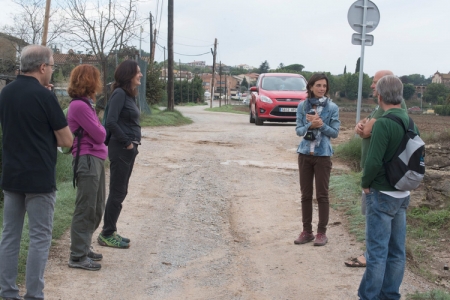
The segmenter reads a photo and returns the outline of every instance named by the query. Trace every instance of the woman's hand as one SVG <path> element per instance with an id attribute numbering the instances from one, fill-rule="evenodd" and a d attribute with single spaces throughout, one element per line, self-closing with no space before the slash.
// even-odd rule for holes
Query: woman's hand
<path id="1" fill-rule="evenodd" d="M 132 142 L 131 144 L 126 147 L 126 149 L 130 150 L 133 149 L 134 145 Z"/>
<path id="2" fill-rule="evenodd" d="M 312 129 L 319 128 L 323 126 L 323 122 L 319 115 L 308 115 L 307 113 L 306 118 L 306 120 L 311 123 L 310 127 L 308 128 Z"/>

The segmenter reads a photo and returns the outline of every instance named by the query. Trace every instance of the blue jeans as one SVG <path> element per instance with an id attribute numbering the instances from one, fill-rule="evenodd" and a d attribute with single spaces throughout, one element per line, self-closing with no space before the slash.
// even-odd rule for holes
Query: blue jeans
<path id="1" fill-rule="evenodd" d="M 21 238 L 25 215 L 27 212 L 29 224 L 29 246 L 26 267 L 26 285 L 27 291 L 24 297 L 26 300 L 31 299 L 44 299 L 44 272 L 47 261 L 52 238 L 53 219 L 56 196 L 55 192 L 39 194 L 21 193 L 4 191 L 4 213 L 2 238 L 0 242 L 0 297 L 9 298 L 16 298 L 19 294 L 19 290 L 16 284 L 16 280 L 18 273 L 18 262 Z"/>
<path id="2" fill-rule="evenodd" d="M 409 204 L 410 197 L 400 198 L 395 198 L 372 189 L 366 196 L 366 258 L 367 262 L 366 269 L 360 284 L 358 292 L 358 296 L 363 300 L 382 300 L 386 299 L 393 300 L 400 299 L 399 288 L 402 282 L 404 274 L 406 258 L 405 244 L 406 236 L 406 210 Z"/>

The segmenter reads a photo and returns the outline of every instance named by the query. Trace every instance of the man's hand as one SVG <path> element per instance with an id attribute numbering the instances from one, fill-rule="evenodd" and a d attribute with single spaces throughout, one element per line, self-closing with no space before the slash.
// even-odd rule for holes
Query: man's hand
<path id="1" fill-rule="evenodd" d="M 130 150 L 133 149 L 134 145 L 132 142 L 131 144 L 126 147 L 126 149 Z"/>
<path id="2" fill-rule="evenodd" d="M 363 191 L 365 194 L 369 194 L 370 193 L 370 189 L 368 188 L 364 188 Z"/>
<path id="3" fill-rule="evenodd" d="M 43 86 L 50 90 L 52 90 L 54 86 L 53 84 L 49 84 L 45 86 Z"/>
<path id="4" fill-rule="evenodd" d="M 363 133 L 364 127 L 367 121 L 367 119 L 364 119 L 360 121 L 356 124 L 354 131 L 355 129 L 355 133 L 361 136 Z"/>
<path id="5" fill-rule="evenodd" d="M 306 120 L 309 122 L 311 122 L 311 124 L 309 128 L 312 129 L 319 128 L 323 126 L 323 122 L 319 115 L 311 115 L 307 114 L 306 116 Z"/>

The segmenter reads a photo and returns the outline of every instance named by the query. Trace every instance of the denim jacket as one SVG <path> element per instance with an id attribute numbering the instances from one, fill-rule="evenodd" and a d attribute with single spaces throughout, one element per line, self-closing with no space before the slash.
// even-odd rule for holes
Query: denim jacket
<path id="1" fill-rule="evenodd" d="M 323 122 L 323 126 L 319 128 L 322 136 L 320 144 L 314 148 L 314 156 L 332 156 L 333 150 L 331 145 L 330 138 L 336 138 L 338 135 L 340 127 L 339 113 L 339 109 L 337 105 L 328 98 L 328 103 L 323 109 L 320 116 Z M 306 120 L 306 112 L 304 108 L 304 103 L 308 100 L 305 100 L 298 105 L 296 117 L 297 126 L 296 127 L 296 134 L 302 137 L 305 135 L 311 125 L 311 123 Z M 310 154 L 310 141 L 302 139 L 298 147 L 297 152 L 303 154 Z"/>

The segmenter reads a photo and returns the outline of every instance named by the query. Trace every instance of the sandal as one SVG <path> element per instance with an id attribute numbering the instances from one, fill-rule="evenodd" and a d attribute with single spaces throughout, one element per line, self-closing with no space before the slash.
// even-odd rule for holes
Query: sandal
<path id="1" fill-rule="evenodd" d="M 366 267 L 366 263 L 364 263 L 358 259 L 360 258 L 358 256 L 357 258 L 353 258 L 349 261 L 345 262 L 345 265 L 348 267 Z"/>

